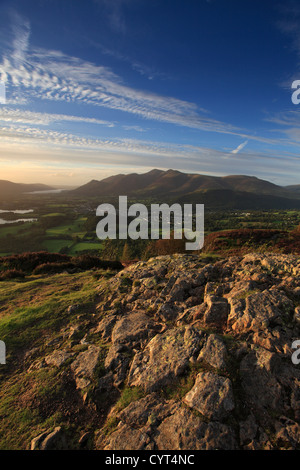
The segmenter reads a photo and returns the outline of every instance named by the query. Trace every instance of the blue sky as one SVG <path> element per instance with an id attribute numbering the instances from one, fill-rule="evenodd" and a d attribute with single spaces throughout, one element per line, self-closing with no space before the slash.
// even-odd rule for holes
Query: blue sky
<path id="1" fill-rule="evenodd" d="M 18 182 L 42 182 L 55 185 L 79 185 L 117 173 L 144 172 L 153 168 L 170 169 L 220 176 L 234 174 L 253 175 L 282 185 L 300 184 L 300 106 L 292 103 L 292 82 L 300 79 L 300 5 L 297 1 L 254 0 L 38 0 L 0 1 L 0 178 Z"/>

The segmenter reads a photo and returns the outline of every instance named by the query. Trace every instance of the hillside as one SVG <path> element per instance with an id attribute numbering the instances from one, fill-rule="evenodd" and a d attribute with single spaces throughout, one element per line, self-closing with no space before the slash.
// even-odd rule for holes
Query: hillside
<path id="1" fill-rule="evenodd" d="M 251 176 L 239 175 L 220 177 L 184 173 L 173 170 L 164 171 L 160 170 L 153 170 L 144 174 L 132 174 L 111 176 L 100 181 L 94 180 L 68 193 L 69 196 L 78 197 L 90 197 L 94 198 L 117 197 L 121 194 L 142 199 L 150 197 L 159 200 L 170 200 L 178 202 L 193 202 L 202 203 L 211 208 L 225 208 L 245 209 L 300 208 L 300 193 Z"/>
<path id="2" fill-rule="evenodd" d="M 295 194 L 300 195 L 300 185 L 289 185 L 291 186 L 287 186 L 286 189 L 290 192 Z"/>
<path id="3" fill-rule="evenodd" d="M 22 281 L 8 280 L 0 282 L 1 300 L 0 337 L 7 344 L 7 365 L 0 366 L 0 404 L 1 426 L 0 449 L 185 450 L 242 449 L 299 449 L 300 435 L 300 417 L 299 396 L 300 368 L 292 359 L 294 351 L 292 344 L 300 336 L 299 309 L 300 257 L 292 255 L 247 253 L 213 261 L 200 254 L 162 256 L 134 264 L 118 272 L 98 270 L 48 275 L 27 275 Z"/>
<path id="4" fill-rule="evenodd" d="M 161 170 L 153 170 L 144 174 L 132 174 L 111 176 L 100 181 L 94 180 L 70 192 L 72 194 L 91 196 L 104 196 L 109 195 L 116 196 L 124 194 L 131 195 L 142 194 L 146 196 L 170 195 L 175 196 L 190 194 L 199 191 L 224 190 L 248 192 L 257 194 L 261 194 L 280 197 L 292 197 L 293 193 L 288 189 L 260 179 L 250 176 L 240 176 L 236 175 L 232 176 L 219 177 L 184 173 L 174 170 L 163 171 Z"/>
<path id="5" fill-rule="evenodd" d="M 0 198 L 4 199 L 8 197 L 15 196 L 25 193 L 36 191 L 49 190 L 54 189 L 50 186 L 42 184 L 30 184 L 16 183 L 5 180 L 0 180 Z"/>
<path id="6" fill-rule="evenodd" d="M 206 209 L 247 210 L 290 209 L 300 209 L 300 199 L 276 196 L 245 191 L 223 189 L 219 190 L 195 191 L 195 192 L 183 195 L 174 199 L 174 201 L 182 204 L 187 203 L 193 203 L 204 204 Z"/>

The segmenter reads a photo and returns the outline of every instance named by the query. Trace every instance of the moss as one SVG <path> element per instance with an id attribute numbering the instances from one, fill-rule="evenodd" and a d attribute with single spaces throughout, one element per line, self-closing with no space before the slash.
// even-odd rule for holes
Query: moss
<path id="1" fill-rule="evenodd" d="M 115 410 L 117 413 L 126 408 L 129 404 L 142 398 L 145 396 L 145 392 L 139 387 L 131 387 L 125 386 L 118 401 L 115 406 Z"/>
<path id="2" fill-rule="evenodd" d="M 235 295 L 235 299 L 240 300 L 246 299 L 252 295 L 254 295 L 260 292 L 260 290 L 258 289 L 254 289 L 252 290 L 246 291 L 236 296 Z"/>

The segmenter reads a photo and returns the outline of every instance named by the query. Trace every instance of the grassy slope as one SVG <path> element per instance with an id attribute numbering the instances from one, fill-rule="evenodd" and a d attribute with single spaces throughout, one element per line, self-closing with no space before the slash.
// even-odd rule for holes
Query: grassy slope
<path id="1" fill-rule="evenodd" d="M 10 281 L 0 283 L 0 339 L 6 342 L 7 352 L 7 365 L 0 365 L 0 418 L 1 422 L 0 445 L 0 450 L 26 449 L 31 439 L 51 426 L 68 424 L 77 428 L 80 433 L 80 420 L 90 419 L 92 425 L 94 417 L 87 417 L 88 407 L 84 410 L 85 416 L 80 416 L 80 396 L 69 394 L 68 378 L 64 376 L 64 368 L 59 371 L 55 368 L 39 369 L 35 368 L 28 373 L 29 366 L 36 360 L 36 354 L 26 360 L 25 351 L 37 349 L 39 359 L 47 355 L 47 343 L 57 337 L 59 329 L 76 323 L 79 314 L 90 321 L 96 301 L 96 287 L 101 283 L 101 272 L 98 272 L 100 281 L 95 273 L 89 271 L 76 274 L 59 274 L 43 277 L 31 276 L 22 282 Z M 80 308 L 73 313 L 68 313 L 68 306 L 78 304 Z M 69 422 L 68 412 L 71 413 L 73 424 Z M 111 274 L 104 272 L 103 280 Z M 77 412 L 72 414 L 73 407 Z M 49 410 L 49 400 L 52 406 Z"/>

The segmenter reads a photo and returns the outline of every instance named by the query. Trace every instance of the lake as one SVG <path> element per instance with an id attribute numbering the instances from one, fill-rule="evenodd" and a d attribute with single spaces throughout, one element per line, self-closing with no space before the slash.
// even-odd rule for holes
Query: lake
<path id="1" fill-rule="evenodd" d="M 1 210 L 0 208 L 0 213 L 5 213 L 9 212 L 17 214 L 24 214 L 33 212 L 33 209 L 23 210 L 12 210 L 6 209 L 8 210 Z"/>
<path id="2" fill-rule="evenodd" d="M 33 194 L 31 195 L 38 194 L 57 194 L 62 192 L 66 190 L 62 189 L 53 189 L 51 190 L 44 190 L 28 192 L 25 194 Z"/>
<path id="3" fill-rule="evenodd" d="M 33 222 L 38 220 L 35 218 L 18 219 L 12 221 L 8 221 L 4 219 L 2 219 L 0 217 L 0 225 L 15 223 L 20 222 Z"/>
<path id="4" fill-rule="evenodd" d="M 38 220 L 35 218 L 22 218 L 14 220 L 7 220 L 0 218 L 0 225 L 8 224 L 12 223 L 21 222 L 33 222 Z M 18 214 L 22 215 L 33 212 L 33 209 L 21 210 L 4 210 L 0 209 L 0 214 L 9 212 L 10 213 Z"/>

